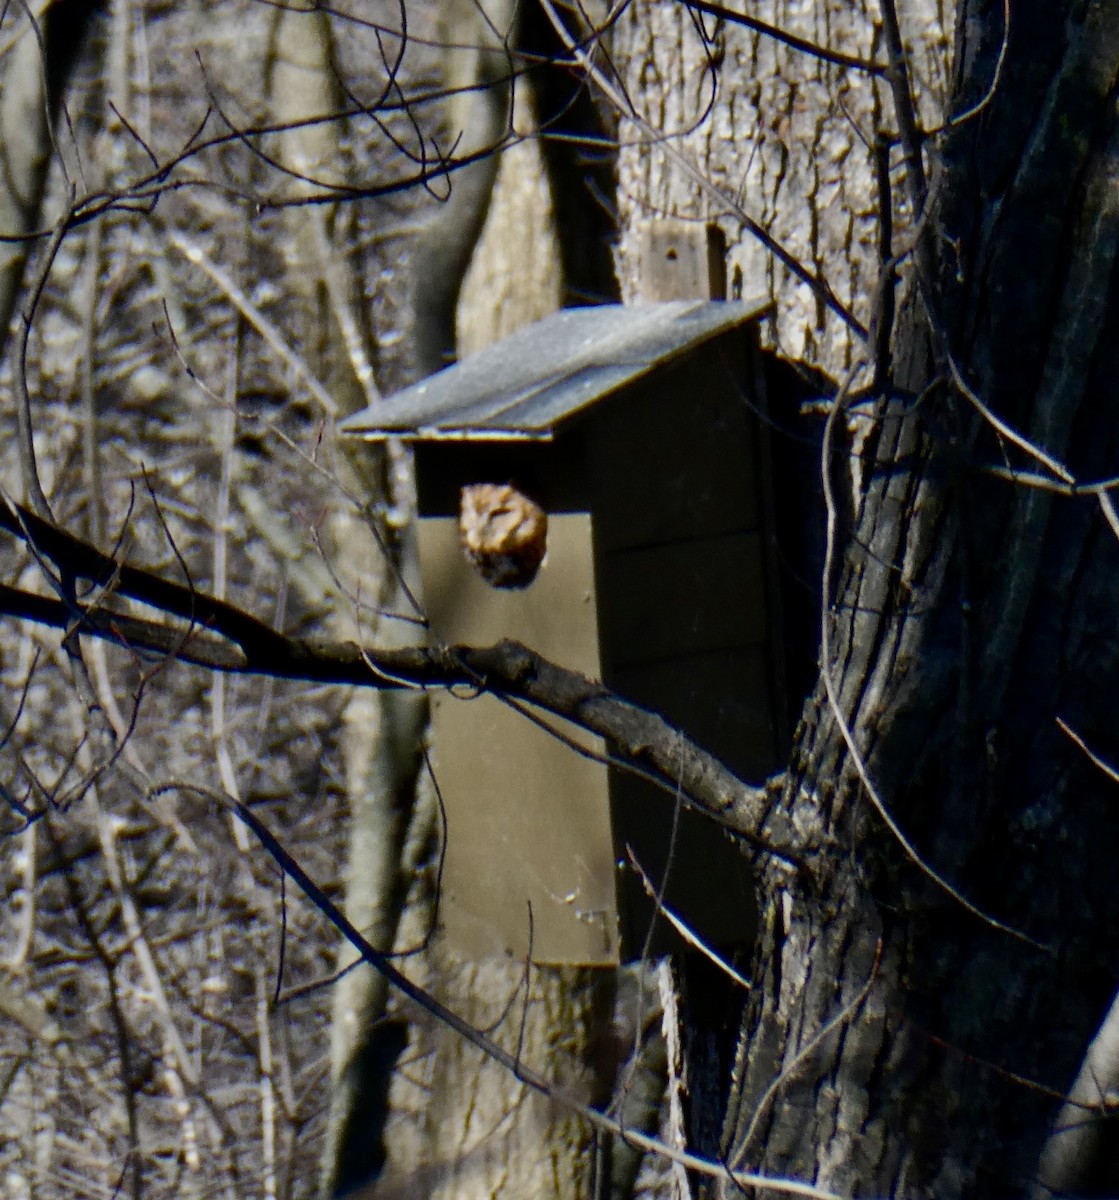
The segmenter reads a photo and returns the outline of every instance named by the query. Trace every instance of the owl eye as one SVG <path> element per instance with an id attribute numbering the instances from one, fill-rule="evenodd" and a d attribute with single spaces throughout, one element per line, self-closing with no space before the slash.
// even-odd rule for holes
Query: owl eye
<path id="1" fill-rule="evenodd" d="M 512 486 L 503 484 L 476 484 L 463 487 L 460 497 L 459 529 L 464 554 L 485 581 L 497 588 L 526 588 L 533 582 L 545 557 L 547 546 L 547 515 L 540 506 Z"/>

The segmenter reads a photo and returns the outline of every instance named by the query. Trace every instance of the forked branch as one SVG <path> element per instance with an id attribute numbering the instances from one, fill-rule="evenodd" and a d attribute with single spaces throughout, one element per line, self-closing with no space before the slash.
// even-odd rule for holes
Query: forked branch
<path id="1" fill-rule="evenodd" d="M 658 714 L 625 699 L 601 683 L 546 660 L 524 645 L 506 640 L 485 648 L 439 645 L 385 649 L 344 642 L 290 637 L 233 605 L 201 592 L 189 581 L 183 585 L 119 561 L 7 499 L 0 499 L 0 527 L 27 543 L 38 557 L 72 579 L 89 581 L 102 590 L 97 604 L 70 603 L 0 585 L 0 614 L 118 643 L 136 654 L 171 658 L 216 671 L 379 688 L 464 688 L 472 694 L 487 692 L 507 702 L 523 702 L 604 739 L 613 760 L 652 779 L 769 853 L 797 863 L 811 850 L 788 828 L 775 829 L 768 823 L 771 806 L 766 789 L 744 783 L 726 766 Z M 109 597 L 122 597 L 145 605 L 176 621 L 148 619 L 111 607 Z"/>

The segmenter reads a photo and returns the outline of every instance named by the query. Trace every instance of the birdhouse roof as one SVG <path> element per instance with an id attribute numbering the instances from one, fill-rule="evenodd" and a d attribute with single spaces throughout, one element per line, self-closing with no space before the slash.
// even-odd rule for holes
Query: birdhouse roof
<path id="1" fill-rule="evenodd" d="M 339 423 L 342 433 L 374 441 L 395 435 L 411 441 L 549 441 L 563 424 L 625 386 L 684 355 L 725 331 L 765 316 L 768 302 L 758 300 L 729 302 L 679 301 L 633 306 L 609 305 L 562 310 L 459 362 Z"/>

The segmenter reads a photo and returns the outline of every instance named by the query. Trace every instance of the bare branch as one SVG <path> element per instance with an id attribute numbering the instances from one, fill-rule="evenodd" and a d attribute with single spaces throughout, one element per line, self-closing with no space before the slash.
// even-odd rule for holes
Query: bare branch
<path id="1" fill-rule="evenodd" d="M 728 9 L 726 6 L 705 0 L 677 0 L 690 9 L 715 16 L 732 24 L 740 25 L 822 61 L 879 76 L 885 74 L 888 69 L 875 62 L 844 54 L 808 41 L 760 19 Z"/>
<path id="2" fill-rule="evenodd" d="M 27 363 L 30 334 L 48 277 L 69 226 L 68 220 L 65 216 L 58 221 L 44 250 L 20 317 L 16 362 L 14 372 L 17 394 L 17 421 L 24 492 L 29 502 L 41 518 L 51 520 L 53 516 L 39 477 L 34 446 L 30 396 L 27 381 Z"/>
<path id="3" fill-rule="evenodd" d="M 616 1120 L 578 1099 L 552 1080 L 528 1066 L 407 977 L 394 964 L 389 955 L 374 949 L 250 808 L 228 797 L 185 781 L 167 781 L 154 794 L 177 790 L 204 796 L 229 808 L 251 829 L 274 860 L 338 932 L 358 951 L 362 958 L 420 1010 L 436 1018 L 531 1089 L 566 1106 L 595 1128 L 712 1178 L 730 1178 L 739 1187 L 762 1187 L 786 1194 L 810 1197 L 820 1200 L 840 1200 L 835 1194 L 807 1183 L 743 1171 L 729 1171 L 723 1164 L 675 1149 Z"/>
<path id="4" fill-rule="evenodd" d="M 518 642 L 504 641 L 488 648 L 449 646 L 373 649 L 349 643 L 290 638 L 233 605 L 114 559 L 19 507 L 0 502 L 0 526 L 19 537 L 72 576 L 111 586 L 117 595 L 141 602 L 188 623 L 185 629 L 110 610 L 45 598 L 8 587 L 0 588 L 0 612 L 61 629 L 113 641 L 132 650 L 172 658 L 224 672 L 373 687 L 468 688 L 526 702 L 604 738 L 614 755 L 636 764 L 674 795 L 678 788 L 694 806 L 727 825 L 765 851 L 796 862 L 807 850 L 791 829 L 766 829 L 769 806 L 766 789 L 745 784 L 715 757 L 687 739 L 664 718 L 621 697 L 596 681 L 549 662 Z"/>

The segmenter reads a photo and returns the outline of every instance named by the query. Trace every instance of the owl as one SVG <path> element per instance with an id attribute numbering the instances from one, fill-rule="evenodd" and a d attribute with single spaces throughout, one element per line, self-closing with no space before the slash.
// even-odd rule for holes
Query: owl
<path id="1" fill-rule="evenodd" d="M 526 588 L 533 582 L 546 554 L 547 542 L 547 516 L 539 505 L 510 484 L 474 484 L 461 488 L 459 527 L 464 554 L 486 582 L 497 588 Z"/>

